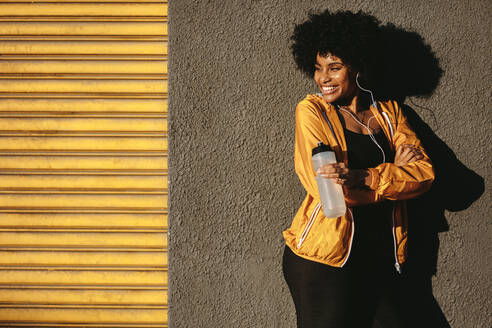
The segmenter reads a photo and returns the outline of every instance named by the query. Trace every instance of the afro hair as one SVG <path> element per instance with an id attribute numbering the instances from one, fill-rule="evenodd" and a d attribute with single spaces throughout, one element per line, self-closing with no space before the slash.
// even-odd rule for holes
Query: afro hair
<path id="1" fill-rule="evenodd" d="M 343 11 L 331 12 L 327 10 L 320 13 L 309 13 L 309 18 L 303 23 L 296 25 L 291 39 L 293 43 L 291 47 L 292 52 L 297 68 L 311 78 L 314 76 L 316 57 L 318 53 L 323 56 L 330 54 L 340 58 L 356 72 L 360 72 L 363 81 L 368 81 L 376 59 L 379 40 L 380 23 L 378 19 L 373 16 L 361 11 L 355 13 L 348 11 Z"/>

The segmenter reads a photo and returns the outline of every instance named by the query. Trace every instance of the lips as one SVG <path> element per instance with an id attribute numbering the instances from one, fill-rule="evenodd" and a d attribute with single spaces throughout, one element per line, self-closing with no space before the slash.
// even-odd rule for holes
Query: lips
<path id="1" fill-rule="evenodd" d="M 331 94 L 335 92 L 337 90 L 338 86 L 324 86 L 322 87 L 321 88 L 321 89 L 324 95 L 325 94 Z"/>

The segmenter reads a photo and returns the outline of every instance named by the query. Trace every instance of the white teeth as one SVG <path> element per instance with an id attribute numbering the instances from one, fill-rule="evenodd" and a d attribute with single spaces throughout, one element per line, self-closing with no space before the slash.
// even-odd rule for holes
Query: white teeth
<path id="1" fill-rule="evenodd" d="M 323 87 L 322 89 L 325 91 L 331 91 L 337 88 L 336 87 L 336 86 L 332 87 Z"/>

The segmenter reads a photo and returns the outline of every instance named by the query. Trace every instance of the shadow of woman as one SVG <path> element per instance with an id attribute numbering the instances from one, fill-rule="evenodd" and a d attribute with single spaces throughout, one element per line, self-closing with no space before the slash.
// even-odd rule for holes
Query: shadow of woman
<path id="1" fill-rule="evenodd" d="M 438 233 L 448 231 L 449 227 L 445 215 L 445 210 L 452 211 L 461 211 L 466 209 L 483 194 L 485 188 L 484 179 L 459 161 L 453 152 L 409 106 L 403 106 L 403 110 L 410 124 L 419 137 L 424 147 L 432 160 L 436 175 L 435 180 L 429 192 L 416 199 L 411 200 L 407 203 L 409 230 L 408 258 L 403 278 L 408 312 L 408 318 L 414 322 L 410 327 L 450 327 L 446 319 L 433 295 L 431 277 L 437 273 L 437 264 L 439 244 Z"/>
<path id="2" fill-rule="evenodd" d="M 433 162 L 436 178 L 430 191 L 418 198 L 407 202 L 409 228 L 408 257 L 402 277 L 402 301 L 408 327 L 420 327 L 444 328 L 450 326 L 433 294 L 431 277 L 437 273 L 437 264 L 439 245 L 439 233 L 448 231 L 449 227 L 445 215 L 445 211 L 460 211 L 466 209 L 484 193 L 484 179 L 461 163 L 450 148 L 445 144 L 411 107 L 402 104 L 403 111 Z M 381 27 L 382 35 L 381 53 L 379 53 L 380 63 L 378 71 L 370 72 L 369 76 L 376 77 L 366 81 L 373 89 L 378 99 L 396 99 L 401 105 L 409 96 L 429 97 L 433 94 L 444 72 L 440 68 L 438 59 L 420 35 L 415 32 L 408 31 L 390 24 Z M 374 327 L 391 327 L 380 320 Z M 467 192 L 455 192 L 463 189 Z"/>

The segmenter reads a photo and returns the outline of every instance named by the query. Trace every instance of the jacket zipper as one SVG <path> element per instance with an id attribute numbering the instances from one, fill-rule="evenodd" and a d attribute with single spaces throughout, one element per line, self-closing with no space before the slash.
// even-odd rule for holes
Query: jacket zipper
<path id="1" fill-rule="evenodd" d="M 350 242 L 348 253 L 345 260 L 344 261 L 341 265 L 342 268 L 345 265 L 349 258 L 351 253 L 351 249 L 352 247 L 354 234 L 355 228 L 355 221 L 351 209 L 347 207 L 348 211 L 350 212 L 352 223 L 352 230 Z"/>
<path id="2" fill-rule="evenodd" d="M 400 274 L 402 273 L 400 264 L 398 260 L 397 251 L 396 229 L 395 213 L 396 209 L 396 204 L 393 204 L 392 215 L 392 230 L 394 245 L 394 251 L 395 263 L 395 267 L 396 271 Z"/>
<path id="3" fill-rule="evenodd" d="M 396 271 L 400 274 L 402 273 L 401 266 L 398 260 L 397 251 L 396 229 L 395 213 L 396 209 L 396 205 L 394 202 L 392 210 L 392 231 L 394 246 L 395 267 Z M 389 140 L 391 144 L 391 140 L 394 134 L 393 128 L 388 114 L 383 111 L 381 113 L 382 115 L 386 120 L 388 124 L 391 139 Z"/>
<path id="4" fill-rule="evenodd" d="M 310 230 L 316 218 L 318 213 L 321 206 L 321 203 L 317 203 L 312 213 L 308 222 L 301 235 L 298 243 L 297 248 L 299 248 L 303 245 L 302 244 L 309 233 Z"/>

